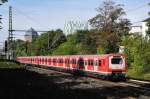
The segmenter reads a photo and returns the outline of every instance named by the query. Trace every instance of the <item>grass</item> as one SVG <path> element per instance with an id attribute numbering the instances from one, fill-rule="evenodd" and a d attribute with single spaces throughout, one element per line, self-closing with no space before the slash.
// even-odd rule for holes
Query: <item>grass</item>
<path id="1" fill-rule="evenodd" d="M 23 66 L 18 63 L 14 62 L 6 61 L 0 61 L 0 68 L 11 68 L 9 69 L 13 68 L 11 69 L 16 68 L 22 68 Z"/>
<path id="2" fill-rule="evenodd" d="M 130 77 L 137 79 L 148 80 L 150 80 L 150 72 L 148 73 L 142 73 L 134 69 L 129 69 L 127 73 L 127 76 Z"/>

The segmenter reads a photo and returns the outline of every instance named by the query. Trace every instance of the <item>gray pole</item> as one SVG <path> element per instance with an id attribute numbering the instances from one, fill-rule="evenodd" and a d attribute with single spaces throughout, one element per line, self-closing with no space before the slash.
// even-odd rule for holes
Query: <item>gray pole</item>
<path id="1" fill-rule="evenodd" d="M 8 48 L 7 57 L 10 61 L 11 60 L 15 58 L 14 56 L 15 56 L 14 52 L 14 48 L 13 44 L 14 46 L 13 37 L 12 24 L 12 8 L 10 5 L 9 10 L 9 28 L 8 33 L 9 31 L 8 40 L 8 46 L 7 50 Z"/>

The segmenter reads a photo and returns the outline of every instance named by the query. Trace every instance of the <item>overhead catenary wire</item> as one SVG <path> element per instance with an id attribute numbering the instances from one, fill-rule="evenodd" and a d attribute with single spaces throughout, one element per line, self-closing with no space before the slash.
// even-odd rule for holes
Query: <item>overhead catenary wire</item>
<path id="1" fill-rule="evenodd" d="M 138 10 L 142 9 L 143 8 L 148 7 L 148 3 L 145 3 L 137 7 L 126 11 L 126 13 L 131 13 L 132 11 L 132 13 L 137 11 Z M 142 22 L 146 19 L 145 16 L 143 17 L 138 18 L 142 20 L 138 20 L 131 23 L 133 24 L 136 24 Z"/>
<path id="2" fill-rule="evenodd" d="M 40 22 L 37 21 L 39 20 L 37 20 L 34 18 L 33 18 L 24 12 L 20 10 L 15 7 L 12 8 L 16 11 L 13 11 L 23 16 L 27 19 L 37 24 L 41 27 L 42 27 Z"/>
<path id="3" fill-rule="evenodd" d="M 138 20 L 131 23 L 134 24 L 142 22 L 149 17 L 140 17 L 141 20 Z"/>
<path id="4" fill-rule="evenodd" d="M 130 9 L 124 12 L 129 13 L 134 12 L 143 8 L 148 7 L 148 4 L 145 4 L 141 5 L 135 8 L 131 9 Z"/>

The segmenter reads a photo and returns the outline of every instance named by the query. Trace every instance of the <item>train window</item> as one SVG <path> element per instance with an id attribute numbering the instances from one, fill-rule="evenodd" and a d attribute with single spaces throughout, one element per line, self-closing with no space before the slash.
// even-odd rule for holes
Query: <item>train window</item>
<path id="1" fill-rule="evenodd" d="M 58 59 L 58 63 L 61 63 L 61 59 Z"/>
<path id="2" fill-rule="evenodd" d="M 86 66 L 87 64 L 88 66 L 88 61 L 87 60 L 84 61 Z"/>
<path id="3" fill-rule="evenodd" d="M 93 65 L 93 60 L 91 60 L 91 65 Z"/>
<path id="4" fill-rule="evenodd" d="M 122 58 L 117 57 L 119 58 L 112 58 L 111 60 L 111 64 L 122 64 Z"/>
<path id="5" fill-rule="evenodd" d="M 100 59 L 99 61 L 99 66 L 103 65 L 102 64 L 102 61 Z"/>
<path id="6" fill-rule="evenodd" d="M 93 65 L 93 60 L 88 60 L 88 65 Z"/>
<path id="7" fill-rule="evenodd" d="M 101 66 L 101 60 L 96 60 L 95 62 L 95 66 Z"/>
<path id="8" fill-rule="evenodd" d="M 65 59 L 65 63 L 67 64 L 69 60 L 67 59 Z"/>
<path id="9" fill-rule="evenodd" d="M 72 61 L 72 64 L 76 64 L 76 60 L 74 58 Z"/>
<path id="10" fill-rule="evenodd" d="M 69 64 L 69 60 L 67 59 L 65 59 L 65 63 L 68 64 Z"/>
<path id="11" fill-rule="evenodd" d="M 47 60 L 50 62 L 51 62 L 51 59 Z"/>
<path id="12" fill-rule="evenodd" d="M 83 64 L 85 62 L 82 60 L 80 60 L 80 64 Z"/>
<path id="13" fill-rule="evenodd" d="M 53 59 L 54 64 L 56 61 L 56 59 Z"/>
<path id="14" fill-rule="evenodd" d="M 67 63 L 67 60 L 65 58 L 65 63 Z"/>
<path id="15" fill-rule="evenodd" d="M 64 62 L 62 58 L 61 61 L 62 64 Z"/>
<path id="16" fill-rule="evenodd" d="M 90 65 L 90 60 L 88 60 L 88 65 Z"/>
<path id="17" fill-rule="evenodd" d="M 58 61 L 59 63 L 63 63 L 63 59 L 59 59 Z"/>

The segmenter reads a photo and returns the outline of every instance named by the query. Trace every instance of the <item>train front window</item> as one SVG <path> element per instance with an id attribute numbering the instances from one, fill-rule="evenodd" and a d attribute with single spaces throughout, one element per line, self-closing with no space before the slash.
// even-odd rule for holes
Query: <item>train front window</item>
<path id="1" fill-rule="evenodd" d="M 111 60 L 111 64 L 122 64 L 122 60 L 123 62 L 122 58 L 112 58 Z"/>

